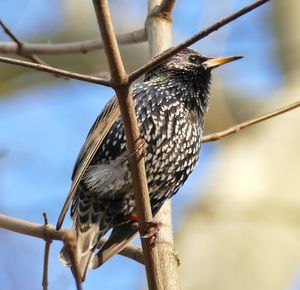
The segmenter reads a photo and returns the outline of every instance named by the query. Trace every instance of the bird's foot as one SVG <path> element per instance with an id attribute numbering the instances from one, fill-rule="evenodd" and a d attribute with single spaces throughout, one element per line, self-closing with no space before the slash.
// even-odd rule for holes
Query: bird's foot
<path id="1" fill-rule="evenodd" d="M 129 154 L 129 153 L 130 152 L 126 151 L 122 154 L 122 158 L 121 163 L 123 163 L 131 159 L 131 158 L 139 153 L 139 151 L 141 151 L 139 157 L 139 158 L 143 158 L 146 154 L 146 150 L 144 146 L 145 144 L 145 140 L 140 136 L 136 142 L 136 147 L 133 153 Z"/>
<path id="2" fill-rule="evenodd" d="M 152 221 L 145 221 L 141 223 L 139 223 L 136 221 L 131 225 L 136 229 L 140 231 L 142 240 L 143 239 L 148 239 L 150 240 L 150 244 L 153 248 L 155 246 L 159 238 L 160 227 L 160 223 L 154 220 Z"/>

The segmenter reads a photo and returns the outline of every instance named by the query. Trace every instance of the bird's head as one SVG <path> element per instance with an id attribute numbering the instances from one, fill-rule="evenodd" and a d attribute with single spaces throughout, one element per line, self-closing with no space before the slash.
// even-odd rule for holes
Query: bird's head
<path id="1" fill-rule="evenodd" d="M 242 58 L 238 56 L 209 58 L 189 48 L 184 49 L 150 71 L 145 76 L 144 81 L 154 84 L 154 86 L 163 86 L 170 91 L 177 92 L 177 96 L 185 103 L 187 107 L 194 107 L 197 111 L 201 113 L 201 119 L 208 108 L 209 90 L 209 86 L 211 78 L 211 71 L 215 68 L 227 63 Z"/>
<path id="2" fill-rule="evenodd" d="M 185 48 L 158 66 L 147 73 L 145 77 L 145 82 L 154 78 L 159 78 L 164 76 L 168 77 L 183 78 L 184 80 L 201 82 L 205 81 L 209 83 L 211 75 L 211 71 L 215 68 L 227 63 L 241 58 L 241 56 L 223 57 L 217 57 L 215 58 L 207 57 L 189 48 Z"/>

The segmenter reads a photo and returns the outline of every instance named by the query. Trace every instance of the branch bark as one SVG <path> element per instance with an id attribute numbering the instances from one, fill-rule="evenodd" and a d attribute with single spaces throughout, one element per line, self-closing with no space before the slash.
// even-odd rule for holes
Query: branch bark
<path id="1" fill-rule="evenodd" d="M 42 283 L 43 290 L 47 290 L 48 288 L 48 267 L 49 255 L 50 251 L 51 241 L 46 241 L 45 245 L 44 256 L 43 272 Z"/>
<path id="2" fill-rule="evenodd" d="M 112 24 L 108 5 L 106 0 L 93 0 L 99 26 L 104 44 L 104 48 L 108 59 L 112 77 L 112 83 L 117 95 L 124 126 L 128 149 L 131 157 L 130 160 L 131 172 L 135 198 L 136 206 L 138 214 L 138 221 L 141 227 L 145 222 L 149 222 L 153 219 L 151 210 L 144 162 L 141 150 L 138 147 L 138 142 L 140 139 L 140 134 L 137 122 L 134 105 L 132 98 L 132 93 L 128 82 L 128 78 L 121 57 L 115 36 Z M 150 239 L 141 239 L 149 289 L 152 290 L 163 289 L 161 282 L 161 278 L 159 268 L 159 261 L 156 247 L 152 247 Z M 146 234 L 141 231 L 141 235 Z"/>
<path id="3" fill-rule="evenodd" d="M 197 33 L 190 38 L 173 48 L 166 51 L 148 63 L 133 72 L 129 76 L 129 83 L 135 80 L 141 76 L 161 63 L 177 53 L 183 49 L 191 45 L 215 31 L 242 16 L 246 14 L 271 0 L 259 0 L 247 6 L 227 17 L 219 21 Z"/>
<path id="4" fill-rule="evenodd" d="M 127 84 L 131 83 L 147 72 L 178 52 L 194 43 L 199 40 L 203 38 L 234 20 L 242 16 L 256 8 L 271 0 L 259 0 L 247 6 L 233 14 L 219 21 L 205 29 L 201 31 L 177 46 L 163 53 L 148 63 L 131 73 L 127 78 L 129 79 L 123 83 Z M 46 72 L 52 73 L 72 79 L 76 79 L 87 82 L 99 84 L 110 87 L 111 85 L 110 81 L 104 79 L 71 72 L 64 70 L 62 70 L 48 66 L 4 57 L 0 57 L 0 62 L 23 66 Z"/>
<path id="5" fill-rule="evenodd" d="M 261 122 L 274 117 L 280 115 L 289 111 L 297 108 L 300 107 L 300 101 L 298 101 L 291 104 L 271 112 L 261 116 L 261 117 L 256 118 L 246 121 L 222 131 L 214 133 L 204 136 L 201 140 L 202 143 L 216 141 L 227 136 L 234 134 L 245 128 L 249 127 L 253 125 Z"/>
<path id="6" fill-rule="evenodd" d="M 174 244 L 172 226 L 172 217 L 171 200 L 167 200 L 157 215 L 156 218 L 161 224 L 159 239 L 157 246 L 160 259 L 160 267 L 164 290 L 175 290 L 180 289 L 180 286 L 178 270 L 178 260 L 177 256 L 174 256 Z M 149 0 L 148 5 L 148 17 L 146 23 L 151 58 L 161 53 L 172 46 L 172 25 L 171 14 L 175 1 L 171 0 Z"/>
<path id="7" fill-rule="evenodd" d="M 92 76 L 90 76 L 69 71 L 56 68 L 46 65 L 30 62 L 0 56 L 0 62 L 16 65 L 26 67 L 32 68 L 36 70 L 45 72 L 69 78 L 91 83 L 100 84 L 107 87 L 111 87 L 111 84 L 109 80 L 104 79 Z"/>
<path id="8" fill-rule="evenodd" d="M 82 290 L 82 278 L 77 259 L 76 252 L 77 244 L 77 240 L 74 233 L 71 231 L 66 231 L 64 235 L 64 248 L 68 254 L 72 267 L 72 271 L 75 279 L 76 285 L 77 290 Z"/>
<path id="9" fill-rule="evenodd" d="M 45 245 L 44 256 L 43 271 L 42 284 L 43 290 L 47 290 L 48 288 L 48 270 L 49 256 L 51 243 L 52 241 L 50 240 L 46 240 Z M 43 213 L 44 219 L 44 223 L 46 228 L 47 227 L 49 223 L 48 221 L 48 217 L 47 213 Z"/>
<path id="10" fill-rule="evenodd" d="M 0 228 L 19 233 L 43 239 L 47 241 L 48 240 L 63 240 L 63 235 L 64 237 L 65 230 L 56 231 L 55 227 L 51 225 L 43 225 L 26 221 L 19 219 L 13 218 L 6 215 L 0 214 Z"/>
<path id="11" fill-rule="evenodd" d="M 103 49 L 103 43 L 101 39 L 95 39 L 91 40 L 67 43 L 46 44 L 42 43 L 28 43 L 24 42 L 22 50 L 24 54 L 28 54 L 51 55 L 61 55 L 68 54 L 87 53 L 99 49 Z M 139 30 L 117 35 L 117 41 L 119 45 L 125 45 L 144 42 L 148 39 L 144 28 Z M 0 42 L 0 53 L 5 54 L 17 54 L 18 47 L 15 43 L 9 42 Z"/>
<path id="12" fill-rule="evenodd" d="M 53 225 L 47 224 L 42 224 L 34 223 L 15 218 L 6 215 L 0 214 L 0 227 L 9 231 L 18 233 L 38 238 L 42 239 L 46 241 L 51 241 L 56 240 L 63 241 L 66 230 L 62 229 L 58 231 L 56 229 Z M 137 246 L 129 245 L 118 254 L 120 254 L 130 258 L 140 263 L 143 263 L 143 256 L 141 248 Z M 108 240 L 106 238 L 101 238 L 101 246 Z"/>
<path id="13" fill-rule="evenodd" d="M 24 54 L 23 50 L 24 44 L 24 42 L 15 35 L 12 32 L 3 22 L 0 18 L 0 24 L 5 32 L 16 44 L 17 45 L 16 54 L 23 56 L 28 59 L 33 61 L 33 62 L 42 64 L 46 64 L 45 62 L 40 59 L 37 55 L 31 53 L 27 54 Z"/>

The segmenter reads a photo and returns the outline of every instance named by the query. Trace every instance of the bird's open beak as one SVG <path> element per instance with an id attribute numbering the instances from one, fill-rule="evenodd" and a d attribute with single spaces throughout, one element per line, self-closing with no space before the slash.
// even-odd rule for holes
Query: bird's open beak
<path id="1" fill-rule="evenodd" d="M 205 65 L 207 69 L 208 68 L 212 69 L 227 63 L 230 62 L 237 60 L 242 58 L 242 56 L 233 56 L 229 57 L 222 57 L 210 58 L 203 63 L 204 67 Z"/>

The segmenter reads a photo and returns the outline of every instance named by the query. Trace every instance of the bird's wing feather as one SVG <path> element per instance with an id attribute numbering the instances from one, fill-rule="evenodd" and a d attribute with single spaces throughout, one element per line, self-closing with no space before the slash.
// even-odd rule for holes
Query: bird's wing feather
<path id="1" fill-rule="evenodd" d="M 57 231 L 61 228 L 64 218 L 72 199 L 75 194 L 80 181 L 85 171 L 89 165 L 98 149 L 102 143 L 107 134 L 116 120 L 120 117 L 120 111 L 117 99 L 115 96 L 105 107 L 103 111 L 96 120 L 89 133 L 85 143 L 80 152 L 77 159 L 74 169 L 72 177 L 72 183 L 70 191 L 67 197 L 60 214 L 56 225 Z"/>

